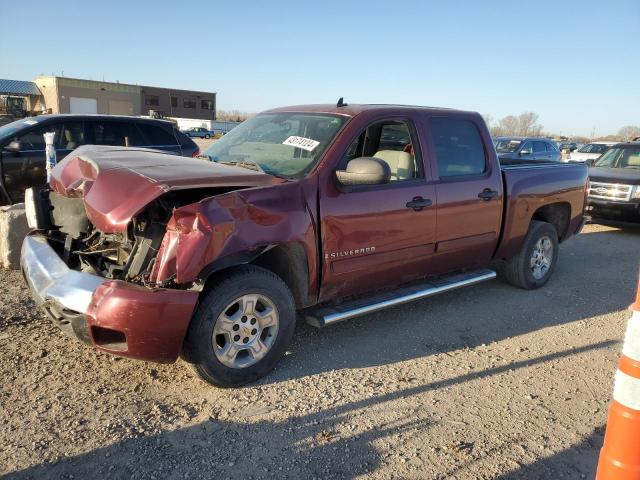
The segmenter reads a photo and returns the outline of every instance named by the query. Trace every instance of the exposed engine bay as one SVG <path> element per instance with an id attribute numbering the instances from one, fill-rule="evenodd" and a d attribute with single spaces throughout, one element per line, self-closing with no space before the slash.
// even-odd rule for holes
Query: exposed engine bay
<path id="1" fill-rule="evenodd" d="M 173 278 L 163 280 L 161 285 L 150 282 L 150 276 L 169 221 L 175 209 L 210 196 L 236 189 L 217 189 L 199 189 L 169 192 L 155 200 L 131 220 L 126 231 L 122 233 L 110 233 L 101 231 L 91 224 L 86 214 L 83 199 L 79 197 L 65 197 L 53 191 L 43 190 L 38 194 L 41 205 L 40 210 L 50 243 L 70 268 L 97 275 L 109 279 L 122 280 L 150 287 L 163 287 L 188 288 L 189 285 L 176 285 Z"/>

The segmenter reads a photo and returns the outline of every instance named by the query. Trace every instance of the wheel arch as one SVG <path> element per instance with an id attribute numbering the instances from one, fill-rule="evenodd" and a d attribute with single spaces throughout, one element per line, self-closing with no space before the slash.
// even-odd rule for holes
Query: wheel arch
<path id="1" fill-rule="evenodd" d="M 537 220 L 546 222 L 554 226 L 557 233 L 559 242 L 562 242 L 568 235 L 571 216 L 571 205 L 567 202 L 555 202 L 542 206 L 535 211 L 532 216 L 531 221 Z"/>
<path id="2" fill-rule="evenodd" d="M 216 279 L 224 276 L 225 272 L 243 265 L 254 265 L 270 271 L 282 279 L 292 293 L 297 308 L 304 308 L 314 303 L 309 297 L 309 266 L 305 250 L 302 244 L 295 242 L 288 243 L 261 247 L 257 249 L 238 252 L 216 260 L 203 269 L 199 277 L 205 288 L 209 288 L 216 283 Z"/>

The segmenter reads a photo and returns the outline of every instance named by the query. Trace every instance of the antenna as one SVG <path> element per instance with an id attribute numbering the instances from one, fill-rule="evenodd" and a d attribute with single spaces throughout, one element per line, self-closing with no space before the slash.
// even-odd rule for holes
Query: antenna
<path id="1" fill-rule="evenodd" d="M 343 97 L 340 97 L 336 105 L 338 107 L 344 107 L 349 105 L 346 103 L 344 103 L 344 101 Z"/>

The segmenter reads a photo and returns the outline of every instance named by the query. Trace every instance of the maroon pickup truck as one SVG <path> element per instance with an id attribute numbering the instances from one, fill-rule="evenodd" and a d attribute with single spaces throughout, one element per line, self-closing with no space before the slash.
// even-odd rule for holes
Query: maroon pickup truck
<path id="1" fill-rule="evenodd" d="M 495 277 L 497 271 L 511 284 L 529 290 L 546 284 L 557 262 L 559 245 L 582 228 L 588 171 L 585 165 L 512 160 L 500 166 L 485 124 L 478 113 L 412 106 L 347 105 L 341 102 L 336 105 L 295 106 L 267 111 L 241 124 L 204 152 L 207 159 L 187 159 L 143 149 L 84 146 L 69 154 L 53 171 L 49 187 L 27 191 L 26 210 L 33 231 L 23 242 L 22 269 L 35 299 L 62 330 L 104 352 L 156 362 L 174 362 L 179 356 L 192 363 L 201 378 L 218 386 L 237 386 L 264 376 L 282 356 L 293 334 L 297 315 L 318 327 Z"/>

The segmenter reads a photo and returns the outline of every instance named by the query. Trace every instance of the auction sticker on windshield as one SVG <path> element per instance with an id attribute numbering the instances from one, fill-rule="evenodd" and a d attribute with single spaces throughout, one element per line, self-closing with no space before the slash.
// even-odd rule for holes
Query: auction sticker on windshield
<path id="1" fill-rule="evenodd" d="M 295 136 L 291 136 L 281 143 L 284 145 L 289 145 L 295 147 L 297 147 L 310 152 L 314 150 L 314 149 L 321 143 L 315 140 L 303 137 Z"/>

